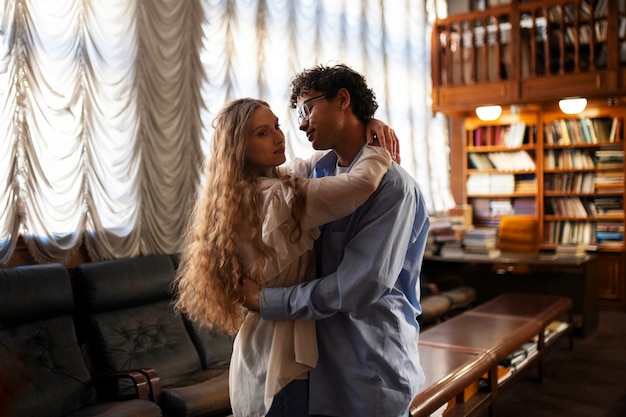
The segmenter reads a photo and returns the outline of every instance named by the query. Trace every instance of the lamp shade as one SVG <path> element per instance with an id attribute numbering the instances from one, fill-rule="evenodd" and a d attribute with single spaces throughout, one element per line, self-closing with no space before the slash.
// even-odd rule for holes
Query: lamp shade
<path id="1" fill-rule="evenodd" d="M 559 101 L 559 107 L 563 113 L 570 114 L 577 114 L 581 112 L 586 108 L 587 102 L 587 98 L 567 98 Z"/>
<path id="2" fill-rule="evenodd" d="M 484 121 L 491 121 L 495 120 L 499 118 L 502 112 L 502 107 L 498 105 L 492 105 L 488 106 L 481 106 L 476 108 L 476 114 L 478 118 Z"/>

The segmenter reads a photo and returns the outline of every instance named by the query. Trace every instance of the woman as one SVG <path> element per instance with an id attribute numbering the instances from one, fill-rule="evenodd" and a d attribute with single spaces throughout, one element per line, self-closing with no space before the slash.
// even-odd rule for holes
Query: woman
<path id="1" fill-rule="evenodd" d="M 285 160 L 285 139 L 277 118 L 266 103 L 255 99 L 246 98 L 233 101 L 222 109 L 215 120 L 212 156 L 208 164 L 204 192 L 196 204 L 186 236 L 186 242 L 176 280 L 178 295 L 175 308 L 196 321 L 232 334 L 238 332 L 234 343 L 230 372 L 231 405 L 235 416 L 247 417 L 264 416 L 270 408 L 274 395 L 294 378 L 306 378 L 307 372 L 316 365 L 317 347 L 314 321 L 264 321 L 254 311 L 244 315 L 238 290 L 244 278 L 251 278 L 262 286 L 286 286 L 315 278 L 313 247 L 320 225 L 350 214 L 374 192 L 392 162 L 389 152 L 381 147 L 365 146 L 362 156 L 349 173 L 321 179 L 308 179 L 311 169 L 323 153 L 319 152 L 308 160 L 296 160 L 285 167 L 278 168 Z"/>

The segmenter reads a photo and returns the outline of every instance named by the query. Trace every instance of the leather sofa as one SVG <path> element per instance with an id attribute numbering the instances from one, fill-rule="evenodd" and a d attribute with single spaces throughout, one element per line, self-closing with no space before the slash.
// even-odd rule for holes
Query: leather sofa
<path id="1" fill-rule="evenodd" d="M 0 269 L 0 415 L 16 417 L 44 416 L 49 417 L 73 416 L 157 417 L 162 415 L 161 409 L 153 402 L 149 401 L 147 379 L 139 372 L 133 371 L 102 375 L 91 373 L 87 366 L 78 341 L 73 317 L 74 301 L 69 273 L 61 264 L 49 264 Z M 117 378 L 128 381 L 127 401 L 119 401 Z"/>
<path id="2" fill-rule="evenodd" d="M 176 265 L 175 257 L 168 255 L 152 255 L 128 259 L 120 259 L 80 264 L 75 270 L 73 278 L 79 328 L 79 336 L 83 339 L 94 370 L 98 372 L 109 372 L 127 369 L 142 369 L 151 381 L 151 398 L 162 407 L 164 415 L 174 417 L 222 416 L 231 414 L 228 387 L 228 370 L 233 338 L 227 335 L 209 330 L 187 321 L 173 310 L 171 284 Z"/>

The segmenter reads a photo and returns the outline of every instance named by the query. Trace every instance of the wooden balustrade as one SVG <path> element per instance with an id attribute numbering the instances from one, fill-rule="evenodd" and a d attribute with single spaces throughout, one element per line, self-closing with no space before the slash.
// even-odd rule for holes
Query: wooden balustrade
<path id="1" fill-rule="evenodd" d="M 510 5 L 456 15 L 436 21 L 432 35 L 432 60 L 433 106 L 435 111 L 454 112 L 484 104 L 523 104 L 575 95 L 590 97 L 601 97 L 609 95 L 621 95 L 626 93 L 626 10 L 621 10 L 618 2 L 599 0 L 542 0 L 523 2 L 513 0 Z"/>

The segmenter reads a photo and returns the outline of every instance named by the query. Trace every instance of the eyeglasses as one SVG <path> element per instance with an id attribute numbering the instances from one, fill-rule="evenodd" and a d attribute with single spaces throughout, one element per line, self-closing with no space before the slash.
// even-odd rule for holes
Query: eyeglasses
<path id="1" fill-rule="evenodd" d="M 311 111 L 307 104 L 308 103 L 314 100 L 328 96 L 328 94 L 325 94 L 317 96 L 308 99 L 303 102 L 300 107 L 298 111 L 298 120 L 301 124 L 303 120 L 307 120 L 308 121 L 310 117 Z"/>

